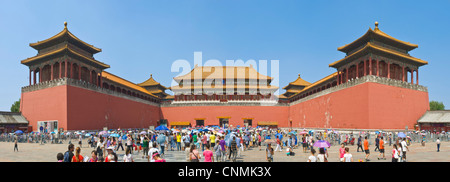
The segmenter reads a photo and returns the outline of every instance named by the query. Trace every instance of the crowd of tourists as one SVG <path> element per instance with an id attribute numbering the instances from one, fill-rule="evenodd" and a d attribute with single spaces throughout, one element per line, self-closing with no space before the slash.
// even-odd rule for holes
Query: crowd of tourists
<path id="1" fill-rule="evenodd" d="M 404 132 L 386 132 L 380 131 L 370 132 L 366 131 L 352 132 L 335 131 L 331 129 L 321 130 L 297 130 L 260 127 L 253 128 L 249 127 L 221 128 L 217 126 L 179 129 L 171 129 L 161 126 L 153 130 L 114 130 L 90 132 L 83 131 L 58 133 L 25 133 L 17 132 L 10 134 L 0 134 L 0 141 L 15 142 L 14 151 L 18 151 L 18 143 L 42 143 L 60 144 L 68 142 L 68 148 L 66 152 L 57 154 L 58 161 L 65 162 L 134 162 L 137 156 L 149 162 L 165 162 L 165 156 L 166 150 L 184 152 L 187 162 L 216 162 L 235 161 L 241 157 L 242 152 L 249 150 L 265 150 L 267 162 L 274 162 L 273 157 L 276 151 L 280 152 L 285 150 L 287 156 L 295 156 L 294 149 L 300 149 L 304 153 L 310 153 L 307 162 L 328 162 L 328 151 L 331 146 L 339 145 L 339 162 L 354 162 L 349 145 L 357 145 L 357 152 L 365 152 L 365 161 L 370 161 L 370 151 L 369 146 L 374 146 L 374 151 L 378 160 L 387 160 L 386 155 L 392 156 L 392 162 L 406 162 L 406 155 L 409 150 L 408 146 L 413 142 L 419 142 L 423 145 L 430 140 L 436 141 L 438 153 L 441 140 L 448 141 L 448 133 L 442 132 L 417 131 Z M 81 156 L 81 149 L 86 150 L 83 146 L 83 140 L 88 142 L 84 145 L 92 148 L 89 156 Z M 120 158 L 116 153 L 121 150 L 126 152 Z M 388 150 L 384 148 L 389 146 Z M 385 153 L 390 151 L 389 155 Z M 76 148 L 74 144 L 78 144 Z"/>

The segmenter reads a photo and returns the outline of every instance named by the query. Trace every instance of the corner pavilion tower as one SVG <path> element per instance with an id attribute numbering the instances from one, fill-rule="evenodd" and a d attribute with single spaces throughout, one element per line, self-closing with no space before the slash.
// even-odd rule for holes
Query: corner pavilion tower
<path id="1" fill-rule="evenodd" d="M 27 118 L 34 131 L 38 131 L 39 128 L 44 127 L 49 131 L 70 130 L 99 129 L 106 127 L 112 128 L 145 127 L 158 124 L 160 118 L 159 106 L 160 98 L 147 90 L 127 80 L 105 71 L 110 66 L 95 59 L 94 54 L 103 51 L 81 40 L 69 31 L 65 21 L 63 30 L 57 34 L 45 40 L 30 44 L 30 46 L 38 51 L 36 56 L 22 60 L 21 63 L 29 67 L 29 85 L 22 88 L 21 109 L 22 115 Z"/>
<path id="2" fill-rule="evenodd" d="M 38 51 L 38 55 L 21 61 L 22 64 L 27 65 L 30 69 L 29 85 L 30 85 L 61 78 L 69 78 L 81 80 L 101 87 L 102 76 L 101 75 L 103 70 L 109 68 L 110 66 L 95 59 L 93 55 L 102 51 L 102 50 L 91 45 L 79 39 L 68 30 L 66 21 L 63 30 L 54 36 L 43 41 L 39 41 L 35 43 L 31 43 L 30 46 Z"/>
<path id="3" fill-rule="evenodd" d="M 418 45 L 396 39 L 381 31 L 378 27 L 378 22 L 375 22 L 375 30 L 370 29 L 361 37 L 351 43 L 338 48 L 338 50 L 346 53 L 346 57 L 331 64 L 329 66 L 338 69 L 337 83 L 341 84 L 346 82 L 350 79 L 354 79 L 368 75 L 374 75 L 378 77 L 383 77 L 391 79 L 400 80 L 406 82 L 410 81 L 414 85 L 414 71 L 416 75 L 415 85 L 419 83 L 418 72 L 419 67 L 428 64 L 428 62 L 422 60 L 411 56 L 408 52 L 418 47 Z M 409 81 L 407 74 L 411 75 Z"/>

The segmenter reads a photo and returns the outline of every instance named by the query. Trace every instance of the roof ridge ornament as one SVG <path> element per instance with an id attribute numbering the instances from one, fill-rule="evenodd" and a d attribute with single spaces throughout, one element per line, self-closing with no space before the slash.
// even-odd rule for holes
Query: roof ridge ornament
<path id="1" fill-rule="evenodd" d="M 379 30 L 378 25 L 379 24 L 376 20 L 375 25 L 375 29 L 373 30 Z"/>
<path id="2" fill-rule="evenodd" d="M 64 27 L 65 25 L 64 29 L 67 29 L 67 22 L 64 22 Z"/>

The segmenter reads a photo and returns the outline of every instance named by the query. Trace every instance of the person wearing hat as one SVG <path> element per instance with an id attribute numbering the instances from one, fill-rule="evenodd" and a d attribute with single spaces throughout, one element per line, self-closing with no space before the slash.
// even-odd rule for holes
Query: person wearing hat
<path id="1" fill-rule="evenodd" d="M 166 162 L 166 160 L 161 158 L 159 153 L 155 153 L 154 155 L 153 153 L 153 158 L 155 161 L 153 162 Z"/>
<path id="2" fill-rule="evenodd" d="M 106 149 L 108 153 L 108 154 L 105 159 L 105 162 L 117 162 L 117 156 L 115 152 L 114 151 L 114 147 L 112 146 L 108 147 L 106 148 L 108 149 Z"/>

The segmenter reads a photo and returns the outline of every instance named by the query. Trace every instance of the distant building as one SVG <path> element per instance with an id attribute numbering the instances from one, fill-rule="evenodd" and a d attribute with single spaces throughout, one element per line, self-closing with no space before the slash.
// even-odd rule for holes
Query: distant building
<path id="1" fill-rule="evenodd" d="M 438 111 L 427 111 L 417 122 L 419 126 L 420 130 L 425 130 L 433 132 L 436 131 L 436 132 L 440 132 L 444 131 L 449 132 L 450 130 L 450 110 L 442 110 Z"/>
<path id="2" fill-rule="evenodd" d="M 30 123 L 26 120 L 27 119 L 20 114 L 22 113 L 10 112 L 0 112 L 0 133 L 11 133 L 18 130 L 22 130 L 24 132 L 31 132 L 31 126 L 27 125 Z"/>

